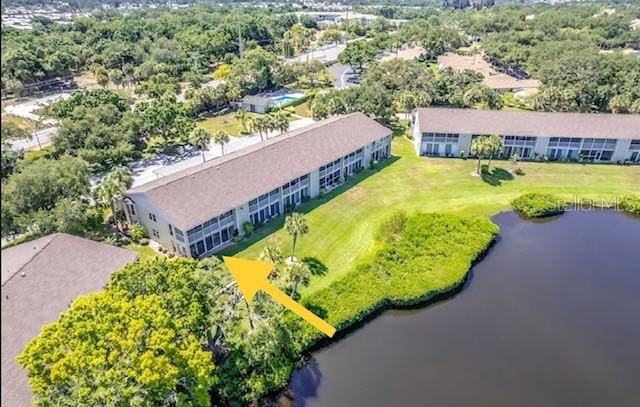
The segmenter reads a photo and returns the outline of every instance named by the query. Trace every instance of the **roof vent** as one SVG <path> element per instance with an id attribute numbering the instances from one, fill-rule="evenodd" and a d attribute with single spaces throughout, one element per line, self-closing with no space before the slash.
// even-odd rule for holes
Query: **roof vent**
<path id="1" fill-rule="evenodd" d="M 26 274 L 23 270 L 20 275 L 22 276 L 20 277 L 25 277 L 26 275 Z"/>

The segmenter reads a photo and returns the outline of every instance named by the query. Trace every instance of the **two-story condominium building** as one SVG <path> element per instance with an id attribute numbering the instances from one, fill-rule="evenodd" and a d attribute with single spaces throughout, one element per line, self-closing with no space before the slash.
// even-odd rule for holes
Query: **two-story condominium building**
<path id="1" fill-rule="evenodd" d="M 503 140 L 502 156 L 508 158 L 516 154 L 523 159 L 547 158 L 562 160 L 580 160 L 592 162 L 625 162 L 640 163 L 640 115 L 530 112 L 496 111 L 485 111 L 469 109 L 441 108 L 419 108 L 414 118 L 413 137 L 416 152 L 420 155 L 462 157 L 469 156 L 473 138 L 482 135 L 500 135 Z"/>
<path id="2" fill-rule="evenodd" d="M 243 233 L 243 225 L 247 222 L 257 225 L 279 215 L 307 199 L 318 196 L 321 190 L 329 190 L 360 169 L 390 155 L 391 131 L 360 112 L 330 118 L 227 155 L 126 191 L 123 203 L 128 222 L 141 224 L 148 232 L 150 237 L 172 252 L 188 257 L 201 257 L 212 253 L 230 243 L 235 235 Z"/>

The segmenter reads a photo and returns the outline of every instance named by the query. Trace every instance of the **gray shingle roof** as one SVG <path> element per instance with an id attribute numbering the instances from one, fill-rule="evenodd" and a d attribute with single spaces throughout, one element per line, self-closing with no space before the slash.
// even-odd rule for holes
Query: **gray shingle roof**
<path id="1" fill-rule="evenodd" d="M 6 249 L 2 250 L 2 294 L 1 305 L 2 339 L 2 406 L 22 407 L 31 405 L 32 394 L 27 379 L 26 373 L 15 360 L 30 340 L 38 335 L 43 325 L 53 322 L 65 311 L 74 299 L 82 294 L 102 289 L 108 281 L 110 274 L 127 263 L 135 261 L 137 254 L 127 250 L 67 234 L 56 233 Z"/>
<path id="2" fill-rule="evenodd" d="M 125 194 L 135 201 L 136 194 L 144 193 L 180 229 L 187 230 L 213 217 L 247 202 L 295 178 L 308 173 L 333 160 L 392 133 L 390 130 L 360 112 L 327 119 L 225 156 L 176 173 L 132 189 Z"/>
<path id="3" fill-rule="evenodd" d="M 267 97 L 260 96 L 254 95 L 248 95 L 244 97 L 243 96 L 242 102 L 246 104 L 250 104 L 258 106 L 263 106 L 267 107 L 273 104 L 273 100 Z"/>
<path id="4" fill-rule="evenodd" d="M 469 109 L 443 108 L 420 108 L 418 112 L 420 128 L 421 132 L 472 134 L 491 134 L 525 136 L 556 137 L 607 138 L 633 139 L 640 138 L 640 115 L 634 114 L 578 113 L 521 112 L 505 111 L 485 111 Z"/>

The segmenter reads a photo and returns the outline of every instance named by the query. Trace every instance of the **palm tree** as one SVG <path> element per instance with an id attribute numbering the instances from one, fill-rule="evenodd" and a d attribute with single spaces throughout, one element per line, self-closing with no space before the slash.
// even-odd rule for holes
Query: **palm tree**
<path id="1" fill-rule="evenodd" d="M 295 212 L 285 218 L 285 228 L 289 235 L 292 236 L 292 252 L 291 259 L 293 260 L 295 257 L 295 250 L 298 237 L 305 234 L 309 233 L 309 228 L 306 219 L 299 213 Z"/>
<path id="2" fill-rule="evenodd" d="M 289 123 L 288 115 L 285 111 L 281 110 L 275 113 L 275 122 L 276 126 L 275 127 L 279 130 L 280 134 L 284 134 L 283 133 L 288 131 L 290 126 L 290 121 Z"/>
<path id="3" fill-rule="evenodd" d="M 215 133 L 213 137 L 213 141 L 221 146 L 221 151 L 223 156 L 224 154 L 224 145 L 230 142 L 230 138 L 228 134 L 228 133 L 221 129 Z"/>
<path id="4" fill-rule="evenodd" d="M 281 251 L 278 247 L 274 246 L 266 246 L 262 251 L 259 257 L 260 260 L 266 262 L 274 264 L 274 267 L 271 273 L 271 277 L 277 278 L 280 270 L 279 271 L 280 266 L 284 259 Z"/>
<path id="5" fill-rule="evenodd" d="M 211 134 L 202 127 L 197 126 L 191 131 L 189 141 L 193 146 L 201 147 L 203 163 L 206 161 L 205 153 L 205 149 L 206 149 L 211 139 Z"/>
<path id="6" fill-rule="evenodd" d="M 117 216 L 117 212 L 115 206 L 115 202 L 121 198 L 123 192 L 131 186 L 133 182 L 133 178 L 130 171 L 125 167 L 116 167 L 108 174 L 107 174 L 99 184 L 96 190 L 96 201 L 102 208 L 110 207 L 117 226 L 119 227 L 119 220 Z"/>
<path id="7" fill-rule="evenodd" d="M 269 124 L 270 119 L 268 115 L 261 115 L 254 117 L 251 121 L 251 127 L 253 132 L 257 132 L 260 136 L 261 140 L 264 141 L 263 135 L 268 132 L 270 127 L 270 122 Z"/>
<path id="8" fill-rule="evenodd" d="M 493 135 L 488 137 L 487 141 L 487 145 L 489 158 L 488 167 L 487 169 L 490 170 L 491 162 L 494 155 L 499 155 L 502 150 L 503 146 L 503 142 L 501 137 L 497 135 Z"/>
<path id="9" fill-rule="evenodd" d="M 479 176 L 481 173 L 481 162 L 483 157 L 487 154 L 488 148 L 487 137 L 483 136 L 474 139 L 472 143 L 470 151 L 472 155 L 474 155 L 478 158 L 477 173 Z"/>
<path id="10" fill-rule="evenodd" d="M 311 272 L 307 264 L 303 262 L 293 261 L 286 269 L 288 281 L 291 285 L 290 295 L 296 294 L 299 284 L 307 284 L 311 277 Z"/>
<path id="11" fill-rule="evenodd" d="M 242 129 L 243 134 L 248 132 L 247 126 L 247 123 L 250 117 L 249 117 L 248 113 L 245 109 L 241 108 L 235 112 L 234 117 L 234 118 L 240 122 Z"/>

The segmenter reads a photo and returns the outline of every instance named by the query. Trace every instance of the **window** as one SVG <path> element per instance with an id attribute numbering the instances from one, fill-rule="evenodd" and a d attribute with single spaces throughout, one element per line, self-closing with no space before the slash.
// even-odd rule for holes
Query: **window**
<path id="1" fill-rule="evenodd" d="M 184 243 L 185 242 L 184 238 L 184 234 L 183 233 L 180 229 L 176 228 L 174 228 L 175 232 L 176 239 L 179 241 Z"/>
<path id="2" fill-rule="evenodd" d="M 149 219 L 155 222 L 157 221 L 156 218 L 155 214 L 149 213 Z"/>
<path id="3" fill-rule="evenodd" d="M 155 229 L 152 229 L 152 235 L 157 238 L 160 238 L 159 232 Z"/>
<path id="4" fill-rule="evenodd" d="M 169 232 L 172 237 L 174 235 L 172 226 L 171 224 L 167 225 L 169 226 Z"/>
<path id="5" fill-rule="evenodd" d="M 136 215 L 135 206 L 134 204 L 130 204 L 128 205 L 129 209 L 131 215 Z"/>

